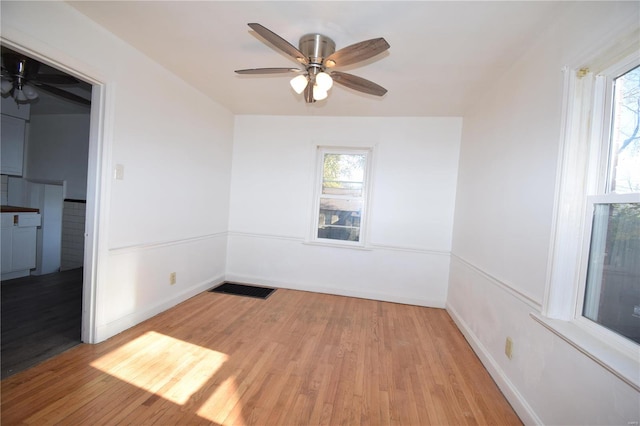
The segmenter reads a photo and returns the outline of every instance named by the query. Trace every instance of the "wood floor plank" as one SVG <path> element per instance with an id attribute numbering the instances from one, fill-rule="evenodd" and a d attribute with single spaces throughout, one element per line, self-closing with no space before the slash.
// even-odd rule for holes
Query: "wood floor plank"
<path id="1" fill-rule="evenodd" d="M 30 369 L 3 380 L 0 409 L 3 424 L 166 424 L 309 425 L 360 424 L 364 425 L 491 424 L 520 425 L 520 421 L 444 310 L 280 289 L 265 300 L 212 293 L 203 293 L 99 345 L 81 345 Z"/>

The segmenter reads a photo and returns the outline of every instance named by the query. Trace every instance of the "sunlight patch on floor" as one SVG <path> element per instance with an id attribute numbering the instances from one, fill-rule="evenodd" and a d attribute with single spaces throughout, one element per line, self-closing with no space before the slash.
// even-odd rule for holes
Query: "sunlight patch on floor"
<path id="1" fill-rule="evenodd" d="M 196 345 L 155 332 L 148 332 L 143 335 L 92 362 L 91 366 L 111 375 L 119 379 L 178 404 L 182 405 L 212 377 L 228 358 L 226 354 Z"/>
<path id="2" fill-rule="evenodd" d="M 232 375 L 224 381 L 200 408 L 196 413 L 201 417 L 218 424 L 237 424 L 239 420 L 242 420 L 242 404 L 239 404 L 238 391 L 235 379 Z"/>

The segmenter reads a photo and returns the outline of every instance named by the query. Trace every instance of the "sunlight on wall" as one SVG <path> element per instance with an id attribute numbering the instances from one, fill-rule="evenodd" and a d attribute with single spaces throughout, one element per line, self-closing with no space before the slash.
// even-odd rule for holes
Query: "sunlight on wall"
<path id="1" fill-rule="evenodd" d="M 178 404 L 184 405 L 194 393 L 201 389 L 213 376 L 229 357 L 225 354 L 183 341 L 155 332 L 147 332 L 141 336 L 92 362 L 91 366 L 126 382 Z"/>

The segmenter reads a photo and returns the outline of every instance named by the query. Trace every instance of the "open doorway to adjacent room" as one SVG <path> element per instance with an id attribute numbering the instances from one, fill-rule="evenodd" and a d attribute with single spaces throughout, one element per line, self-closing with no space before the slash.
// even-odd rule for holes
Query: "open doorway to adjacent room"
<path id="1" fill-rule="evenodd" d="M 85 247 L 87 199 L 93 195 L 87 189 L 89 176 L 96 171 L 89 168 L 92 84 L 54 67 L 16 49 L 2 44 L 2 125 L 1 129 L 2 147 L 2 282 L 0 287 L 1 301 L 1 358 L 3 379 L 81 343 L 82 332 Z"/>

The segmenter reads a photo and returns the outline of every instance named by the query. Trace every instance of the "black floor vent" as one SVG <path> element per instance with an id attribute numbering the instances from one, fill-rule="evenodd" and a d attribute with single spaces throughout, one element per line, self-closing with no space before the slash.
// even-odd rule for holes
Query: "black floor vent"
<path id="1" fill-rule="evenodd" d="M 210 290 L 210 292 L 236 295 L 256 298 L 265 299 L 271 295 L 275 290 L 274 288 L 263 287 L 247 285 L 225 282 L 220 285 Z"/>

